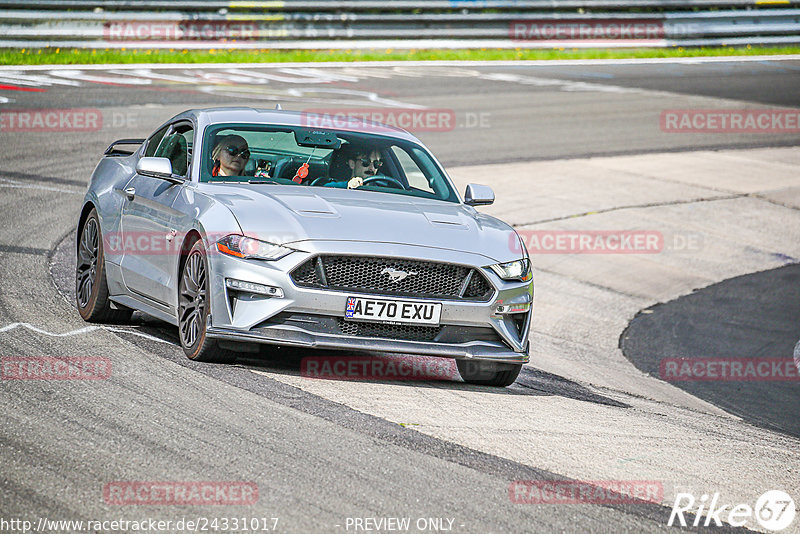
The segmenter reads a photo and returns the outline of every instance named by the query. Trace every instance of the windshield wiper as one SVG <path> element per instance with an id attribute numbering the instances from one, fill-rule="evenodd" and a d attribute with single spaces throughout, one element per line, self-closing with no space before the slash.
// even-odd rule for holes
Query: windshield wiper
<path id="1" fill-rule="evenodd" d="M 249 180 L 248 183 L 251 184 L 277 184 L 279 183 L 273 180 Z"/>

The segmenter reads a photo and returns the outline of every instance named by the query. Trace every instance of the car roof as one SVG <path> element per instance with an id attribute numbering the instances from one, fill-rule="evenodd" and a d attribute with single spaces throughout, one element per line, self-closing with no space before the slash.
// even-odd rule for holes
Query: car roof
<path id="1" fill-rule="evenodd" d="M 173 117 L 169 122 L 181 119 L 195 119 L 198 128 L 202 129 L 210 125 L 225 123 L 256 123 L 286 126 L 311 127 L 326 130 L 348 131 L 366 133 L 376 133 L 385 137 L 390 137 L 422 144 L 417 138 L 405 130 L 392 126 L 355 117 L 347 116 L 347 127 L 330 127 L 308 124 L 310 115 L 314 114 L 318 121 L 321 115 L 323 121 L 326 114 L 334 115 L 338 113 L 346 113 L 354 110 L 335 110 L 293 111 L 287 110 L 246 107 L 242 106 L 238 107 L 230 106 L 187 110 Z"/>

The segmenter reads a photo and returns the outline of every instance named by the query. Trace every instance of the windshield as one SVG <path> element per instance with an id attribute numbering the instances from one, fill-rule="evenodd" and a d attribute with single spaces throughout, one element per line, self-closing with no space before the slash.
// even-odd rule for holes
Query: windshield
<path id="1" fill-rule="evenodd" d="M 237 182 L 292 185 L 310 187 L 331 187 L 356 189 L 414 196 L 453 202 L 460 201 L 440 169 L 426 150 L 417 144 L 380 135 L 296 127 L 243 124 L 224 124 L 207 127 L 204 136 L 201 175 L 201 182 Z"/>

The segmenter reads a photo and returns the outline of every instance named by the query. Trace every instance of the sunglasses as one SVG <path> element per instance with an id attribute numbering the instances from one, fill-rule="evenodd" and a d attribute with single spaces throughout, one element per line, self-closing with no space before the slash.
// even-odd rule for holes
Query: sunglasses
<path id="1" fill-rule="evenodd" d="M 363 167 L 368 167 L 371 163 L 375 169 L 379 168 L 383 165 L 383 161 L 381 160 L 371 160 L 364 158 L 360 158 L 359 160 Z"/>
<path id="2" fill-rule="evenodd" d="M 227 147 L 225 150 L 233 157 L 238 156 L 248 161 L 251 155 L 251 154 L 248 148 L 240 149 L 236 147 Z"/>

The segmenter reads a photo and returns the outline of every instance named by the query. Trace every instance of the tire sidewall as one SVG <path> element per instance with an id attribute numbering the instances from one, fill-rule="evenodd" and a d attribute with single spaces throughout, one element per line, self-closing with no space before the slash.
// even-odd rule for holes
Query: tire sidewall
<path id="1" fill-rule="evenodd" d="M 521 370 L 523 364 L 514 364 L 477 360 L 456 360 L 457 367 L 464 381 L 471 384 L 504 387 L 510 385 L 515 381 Z"/>

